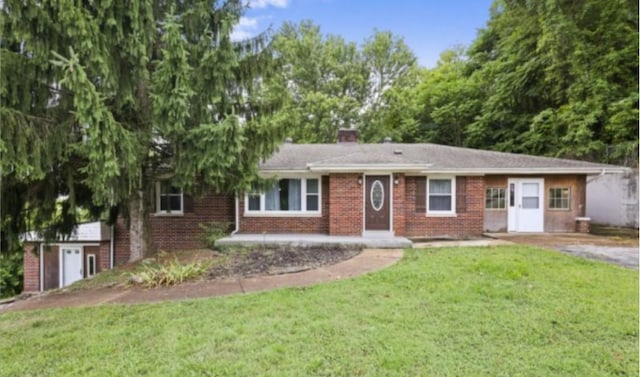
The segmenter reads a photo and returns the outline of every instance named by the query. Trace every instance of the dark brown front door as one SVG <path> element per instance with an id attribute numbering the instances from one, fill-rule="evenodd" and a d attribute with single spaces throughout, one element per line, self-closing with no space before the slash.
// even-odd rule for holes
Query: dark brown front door
<path id="1" fill-rule="evenodd" d="M 365 230 L 390 230 L 390 214 L 389 199 L 390 195 L 389 186 L 389 176 L 366 176 L 366 182 L 364 199 L 365 201 Z"/>

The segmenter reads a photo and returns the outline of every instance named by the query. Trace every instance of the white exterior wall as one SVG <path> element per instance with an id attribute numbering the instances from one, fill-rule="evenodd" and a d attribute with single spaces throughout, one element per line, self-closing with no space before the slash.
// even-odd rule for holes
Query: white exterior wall
<path id="1" fill-rule="evenodd" d="M 111 239 L 110 227 L 104 223 L 97 221 L 99 222 L 94 222 L 78 224 L 72 234 L 67 238 L 59 241 L 107 241 Z M 43 241 L 36 231 L 32 231 L 25 234 L 22 238 L 26 241 Z"/>
<path id="2" fill-rule="evenodd" d="M 639 211 L 638 192 L 638 170 L 632 172 L 621 174 L 607 174 L 595 176 L 591 176 L 587 178 L 587 202 L 586 215 L 591 218 L 592 223 L 613 226 L 638 228 L 638 215 Z"/>

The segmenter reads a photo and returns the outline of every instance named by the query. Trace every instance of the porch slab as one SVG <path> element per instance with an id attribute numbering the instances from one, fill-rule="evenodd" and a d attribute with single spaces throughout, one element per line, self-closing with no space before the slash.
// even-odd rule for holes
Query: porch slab
<path id="1" fill-rule="evenodd" d="M 412 243 L 408 238 L 391 236 L 387 237 L 382 237 L 378 236 L 374 237 L 338 236 L 333 236 L 321 234 L 238 234 L 223 238 L 216 241 L 215 246 L 239 246 L 244 247 L 258 245 L 266 245 L 270 246 L 285 245 L 300 247 L 305 247 L 335 245 L 350 245 L 365 248 L 390 249 L 407 248 L 412 248 Z"/>

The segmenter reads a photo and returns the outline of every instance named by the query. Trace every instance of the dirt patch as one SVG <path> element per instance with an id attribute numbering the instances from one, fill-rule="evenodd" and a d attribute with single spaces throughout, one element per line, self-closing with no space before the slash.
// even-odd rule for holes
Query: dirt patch
<path id="1" fill-rule="evenodd" d="M 591 245 L 602 246 L 625 247 L 638 247 L 638 239 L 618 236 L 599 236 L 590 234 L 574 233 L 556 233 L 526 234 L 510 233 L 508 234 L 500 234 L 497 238 L 517 243 L 529 244 L 534 245 L 551 248 L 556 248 L 561 246 L 574 245 Z"/>
<path id="2" fill-rule="evenodd" d="M 343 248 L 335 246 L 327 247 L 308 247 L 304 248 L 298 247 L 283 246 L 277 247 L 254 249 L 243 249 L 228 251 L 223 260 L 208 271 L 207 278 L 216 279 L 234 276 L 240 276 L 271 275 L 298 272 L 334 264 L 352 258 L 361 253 L 361 249 Z"/>

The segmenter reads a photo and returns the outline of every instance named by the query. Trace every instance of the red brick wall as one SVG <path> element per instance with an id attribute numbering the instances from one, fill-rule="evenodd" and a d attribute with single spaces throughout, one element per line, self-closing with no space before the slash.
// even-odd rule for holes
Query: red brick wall
<path id="1" fill-rule="evenodd" d="M 34 244 L 26 243 L 24 247 L 24 254 L 23 265 L 24 269 L 23 284 L 23 292 L 35 292 L 40 290 L 40 263 L 38 255 L 38 249 Z"/>
<path id="2" fill-rule="evenodd" d="M 405 200 L 405 178 L 404 174 L 397 174 L 392 177 L 392 182 L 391 182 L 393 193 L 393 227 L 396 236 L 404 236 L 406 231 L 405 228 L 406 212 L 409 207 L 407 202 Z M 397 179 L 398 185 L 394 184 Z"/>
<path id="3" fill-rule="evenodd" d="M 180 215 L 150 215 L 151 245 L 153 250 L 168 250 L 200 248 L 204 246 L 202 240 L 203 230 L 199 225 L 215 221 L 235 222 L 235 200 L 233 196 L 211 194 L 200 198 L 193 198 L 193 209 L 185 205 L 185 213 Z M 125 264 L 129 259 L 129 233 L 124 223 L 121 219 L 116 225 L 115 244 L 115 265 Z"/>
<path id="4" fill-rule="evenodd" d="M 362 174 L 352 173 L 346 173 L 344 174 L 330 174 L 329 191 L 329 235 L 338 235 L 361 236 L 363 228 L 363 201 L 362 194 L 364 181 L 357 183 Z"/>
<path id="5" fill-rule="evenodd" d="M 457 213 L 455 217 L 427 217 L 425 212 L 416 212 L 415 208 L 416 194 L 416 177 L 406 177 L 405 190 L 405 227 L 406 229 L 405 236 L 410 237 L 441 237 L 462 238 L 477 237 L 482 235 L 484 205 L 484 182 L 483 177 L 467 177 L 466 182 L 466 210 L 462 213 Z"/>
<path id="6" fill-rule="evenodd" d="M 96 266 L 98 272 L 99 271 L 104 271 L 109 269 L 110 265 L 110 242 L 102 242 L 99 247 L 98 266 Z"/>
<path id="7" fill-rule="evenodd" d="M 321 216 L 307 217 L 298 216 L 284 217 L 245 216 L 244 208 L 245 210 L 244 195 L 240 200 L 239 206 L 240 214 L 240 228 L 239 233 L 256 233 L 260 234 L 264 232 L 271 233 L 296 233 L 319 234 L 327 234 L 329 231 L 329 195 L 330 191 L 329 184 L 329 176 L 322 176 L 321 199 Z"/>

